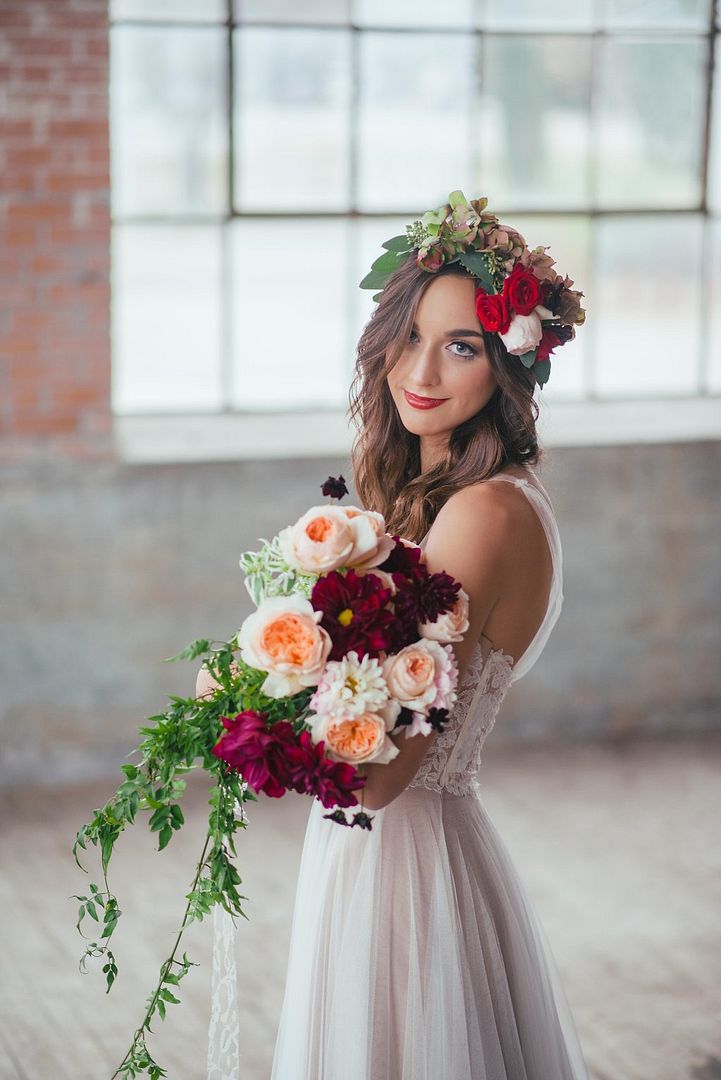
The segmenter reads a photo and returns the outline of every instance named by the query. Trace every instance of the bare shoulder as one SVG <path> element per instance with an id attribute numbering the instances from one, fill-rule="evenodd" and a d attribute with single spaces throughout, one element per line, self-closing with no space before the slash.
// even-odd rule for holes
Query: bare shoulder
<path id="1" fill-rule="evenodd" d="M 513 484 L 505 482 L 482 482 L 469 485 L 452 494 L 439 512 L 433 527 L 439 526 L 439 531 L 446 532 L 455 528 L 463 528 L 481 531 L 487 539 L 495 535 L 502 536 L 510 531 L 515 531 L 524 521 L 533 519 L 534 512 L 524 494 Z"/>
<path id="2" fill-rule="evenodd" d="M 430 560 L 442 564 L 444 559 L 473 576 L 471 567 L 481 565 L 487 574 L 492 572 L 499 586 L 506 574 L 516 576 L 519 564 L 534 562 L 546 543 L 538 517 L 525 494 L 515 485 L 504 481 L 492 482 L 483 481 L 465 487 L 453 494 L 441 508 L 430 531 L 426 546 Z"/>

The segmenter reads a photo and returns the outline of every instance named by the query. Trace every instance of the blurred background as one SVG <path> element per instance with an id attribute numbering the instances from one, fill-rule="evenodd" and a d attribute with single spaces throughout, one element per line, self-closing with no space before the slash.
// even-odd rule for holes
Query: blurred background
<path id="1" fill-rule="evenodd" d="M 226 639 L 251 609 L 237 559 L 317 501 L 326 476 L 342 473 L 353 493 L 347 409 L 355 343 L 372 309 L 371 293 L 357 287 L 385 240 L 459 187 L 549 252 L 584 294 L 587 322 L 552 360 L 552 376 L 540 395 L 541 477 L 553 500 L 564 546 L 564 611 L 540 662 L 509 694 L 486 752 L 487 802 L 549 931 L 594 1080 L 717 1080 L 721 1075 L 719 964 L 721 675 L 721 14 L 717 0 L 446 0 L 110 0 L 0 0 L 0 481 L 2 670 L 0 792 L 5 966 L 0 1024 L 0 1077 L 95 1077 L 121 1060 L 180 910 L 202 840 L 207 794 L 202 778 L 190 785 L 186 828 L 159 857 L 145 832 L 123 838 L 114 882 L 129 914 L 116 938 L 126 969 L 107 999 L 102 979 L 78 975 L 74 905 L 65 898 L 86 883 L 69 854 L 76 830 L 111 793 L 145 718 L 164 709 L 169 693 L 192 694 L 198 665 L 162 663 L 198 636 Z M 252 915 L 242 936 L 244 1077 L 267 1078 L 281 999 L 294 884 L 309 801 L 288 796 L 259 803 L 239 857 Z M 211 926 L 195 927 L 195 987 L 158 1036 L 171 1077 L 203 1077 Z"/>

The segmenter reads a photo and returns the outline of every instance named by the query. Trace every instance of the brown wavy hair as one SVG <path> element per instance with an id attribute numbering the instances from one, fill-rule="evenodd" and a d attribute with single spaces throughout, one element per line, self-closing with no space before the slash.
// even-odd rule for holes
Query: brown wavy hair
<path id="1" fill-rule="evenodd" d="M 535 429 L 540 409 L 533 396 L 536 378 L 518 357 L 509 353 L 497 333 L 483 330 L 486 352 L 498 383 L 492 397 L 481 410 L 452 430 L 445 458 L 423 474 L 420 470 L 420 438 L 404 428 L 386 379 L 408 342 L 420 298 L 440 273 L 468 274 L 456 263 L 433 273 L 422 270 L 411 256 L 388 279 L 375 309 L 364 328 L 357 345 L 354 376 L 349 391 L 350 407 L 347 413 L 357 428 L 351 456 L 356 491 L 363 507 L 383 513 L 388 533 L 398 534 L 417 543 L 425 536 L 442 505 L 455 491 L 488 478 L 509 464 L 538 464 L 542 454 Z"/>

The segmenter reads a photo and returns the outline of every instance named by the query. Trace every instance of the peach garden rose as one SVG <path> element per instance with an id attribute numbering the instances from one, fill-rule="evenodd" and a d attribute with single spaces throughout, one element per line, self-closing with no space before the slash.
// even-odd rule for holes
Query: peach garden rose
<path id="1" fill-rule="evenodd" d="M 399 753 L 399 749 L 388 735 L 389 720 L 379 713 L 366 711 L 358 715 L 338 716 L 318 714 L 307 719 L 311 725 L 313 742 L 317 743 L 323 740 L 325 752 L 331 759 L 355 765 L 372 762 L 384 764 L 392 760 Z"/>
<path id="2" fill-rule="evenodd" d="M 457 699 L 455 688 L 458 670 L 452 646 L 426 638 L 422 639 L 385 658 L 383 662 L 383 672 L 390 694 L 400 705 L 413 711 L 416 716 L 413 724 L 406 728 L 406 738 L 420 732 L 428 734 L 432 728 L 423 719 L 431 708 L 450 709 Z"/>
<path id="3" fill-rule="evenodd" d="M 342 567 L 378 565 L 384 561 L 393 545 L 385 533 L 382 515 L 352 507 L 326 505 L 311 507 L 295 524 L 287 527 L 278 534 L 278 542 L 283 556 L 290 565 L 307 574 L 327 574 Z"/>
<path id="4" fill-rule="evenodd" d="M 242 660 L 250 666 L 269 674 L 260 688 L 268 697 L 277 698 L 291 696 L 306 687 L 316 685 L 320 679 L 332 646 L 331 638 L 325 629 L 318 625 L 323 613 L 314 609 L 308 599 L 298 595 L 267 597 L 250 616 L 245 619 L 237 635 Z"/>

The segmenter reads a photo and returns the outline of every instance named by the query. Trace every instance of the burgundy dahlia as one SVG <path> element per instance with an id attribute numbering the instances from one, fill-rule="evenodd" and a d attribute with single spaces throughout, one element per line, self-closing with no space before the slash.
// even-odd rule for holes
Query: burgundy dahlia
<path id="1" fill-rule="evenodd" d="M 395 542 L 394 547 L 386 559 L 378 568 L 389 573 L 400 572 L 408 575 L 419 566 L 422 553 L 420 547 L 410 547 L 403 543 L 399 535 L 395 534 L 391 537 Z"/>
<path id="2" fill-rule="evenodd" d="M 372 573 L 358 574 L 350 567 L 344 574 L 334 570 L 317 580 L 310 597 L 313 608 L 323 613 L 320 625 L 327 630 L 333 643 L 328 660 L 340 660 L 353 648 L 360 659 L 367 654 L 375 658 L 382 651 L 387 651 L 392 640 L 390 629 L 394 619 L 393 613 L 386 606 L 391 597 L 391 590 L 384 585 L 381 578 Z"/>
<path id="3" fill-rule="evenodd" d="M 239 772 L 256 793 L 260 791 L 272 797 L 281 797 L 289 787 L 289 776 L 286 756 L 295 739 L 292 725 L 286 721 L 278 721 L 269 726 L 267 722 L 267 714 L 250 709 L 238 714 L 233 718 L 221 717 L 226 732 L 211 750 L 213 754 Z"/>
<path id="4" fill-rule="evenodd" d="M 457 599 L 461 584 L 444 571 L 429 574 L 424 566 L 420 566 L 411 575 L 393 574 L 393 580 L 398 590 L 393 599 L 396 616 L 403 622 L 435 622 L 439 615 L 450 610 Z"/>
<path id="5" fill-rule="evenodd" d="M 353 794 L 354 790 L 364 786 L 365 779 L 359 776 L 353 766 L 344 762 L 336 762 L 324 756 L 324 740 L 314 744 L 310 732 L 302 731 L 293 745 L 286 748 L 286 757 L 289 773 L 289 785 L 295 791 L 312 795 L 318 798 L 324 807 L 357 805 L 358 800 Z"/>

